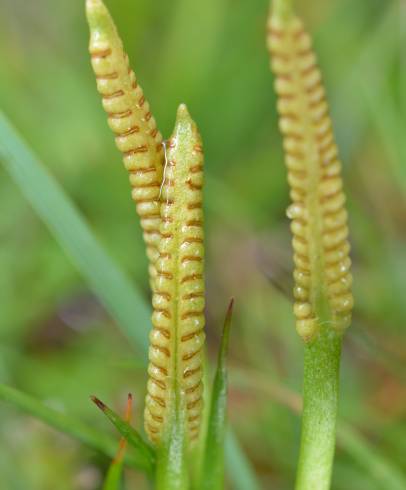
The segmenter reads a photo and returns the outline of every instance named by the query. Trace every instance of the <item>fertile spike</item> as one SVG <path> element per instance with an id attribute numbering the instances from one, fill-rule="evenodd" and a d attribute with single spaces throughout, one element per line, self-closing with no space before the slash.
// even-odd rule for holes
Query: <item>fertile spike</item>
<path id="1" fill-rule="evenodd" d="M 350 324 L 353 301 L 351 290 L 352 277 L 350 273 L 350 266 L 347 219 L 347 213 L 344 206 L 345 198 L 342 188 L 341 169 L 324 91 L 310 36 L 305 32 L 302 22 L 294 16 L 288 2 L 277 1 L 268 21 L 268 46 L 271 56 L 271 66 L 276 78 L 275 87 L 278 97 L 277 107 L 280 117 L 279 125 L 282 133 L 292 201 L 287 213 L 292 220 L 293 244 L 295 269 L 294 274 L 295 282 L 294 295 L 296 302 L 294 308 L 298 333 L 306 340 L 310 340 L 317 334 L 319 322 L 328 320 L 337 331 L 342 331 Z"/>
<path id="2" fill-rule="evenodd" d="M 150 337 L 148 394 L 146 398 L 145 421 L 146 431 L 153 442 L 158 443 L 173 422 L 174 413 L 184 413 L 183 424 L 191 441 L 198 438 L 202 407 L 202 359 L 201 354 L 204 342 L 204 292 L 203 263 L 204 247 L 202 199 L 203 173 L 203 156 L 201 139 L 196 126 L 190 117 L 185 105 L 180 105 L 174 132 L 167 145 L 167 159 L 162 190 L 161 221 L 161 241 L 159 245 L 159 258 L 156 263 L 157 270 L 156 289 L 153 296 L 153 328 Z"/>
<path id="3" fill-rule="evenodd" d="M 108 123 L 114 134 L 117 147 L 122 152 L 124 164 L 129 173 L 129 178 L 132 189 L 132 197 L 136 204 L 136 208 L 140 217 L 150 265 L 151 286 L 155 275 L 155 261 L 157 257 L 157 246 L 159 239 L 160 216 L 159 211 L 159 199 L 164 157 L 161 135 L 158 131 L 147 102 L 133 72 L 129 67 L 128 57 L 124 51 L 122 43 L 110 14 L 101 0 L 86 0 L 87 17 L 90 29 L 90 41 L 89 48 L 92 66 L 96 76 L 97 88 L 102 97 L 103 106 L 108 116 Z"/>

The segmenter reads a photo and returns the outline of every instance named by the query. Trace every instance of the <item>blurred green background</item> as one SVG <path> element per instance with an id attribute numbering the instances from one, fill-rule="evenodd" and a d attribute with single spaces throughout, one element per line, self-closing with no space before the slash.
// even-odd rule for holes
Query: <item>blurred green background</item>
<path id="1" fill-rule="evenodd" d="M 230 357 L 230 420 L 265 489 L 285 490 L 293 487 L 300 432 L 299 416 L 303 347 L 295 331 L 291 308 L 292 270 L 289 224 L 285 215 L 288 193 L 265 38 L 268 0 L 175 0 L 171 2 L 144 0 L 106 0 L 116 21 L 133 66 L 163 134 L 169 137 L 178 103 L 185 102 L 201 130 L 205 146 L 206 164 L 207 327 L 210 358 L 216 355 L 222 321 L 229 298 L 235 296 L 236 307 Z M 356 307 L 353 324 L 344 340 L 340 416 L 357 431 L 368 445 L 400 471 L 406 471 L 406 352 L 405 348 L 406 290 L 406 60 L 400 54 L 406 40 L 406 2 L 398 0 L 296 0 L 296 5 L 314 38 L 327 89 L 343 164 L 350 216 Z M 104 247 L 148 296 L 146 264 L 140 231 L 125 172 L 106 123 L 87 54 L 88 36 L 82 0 L 0 0 L 0 107 L 80 209 Z M 92 393 L 122 411 L 128 390 L 136 394 L 135 423 L 140 428 L 146 375 L 140 358 L 105 311 L 43 223 L 39 220 L 0 164 L 0 381 L 9 383 L 102 430 L 114 432 L 88 400 Z M 0 467 L 2 490 L 91 490 L 99 488 L 108 460 L 5 404 L 0 404 Z M 392 490 L 339 442 L 333 481 L 333 490 Z M 144 489 L 145 481 L 129 470 L 129 488 Z"/>

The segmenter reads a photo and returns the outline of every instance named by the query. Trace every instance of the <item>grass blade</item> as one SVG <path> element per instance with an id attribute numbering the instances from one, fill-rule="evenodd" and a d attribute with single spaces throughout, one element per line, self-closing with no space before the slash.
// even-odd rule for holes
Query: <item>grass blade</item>
<path id="1" fill-rule="evenodd" d="M 47 406 L 36 399 L 13 388 L 4 384 L 0 384 L 0 399 L 41 420 L 56 429 L 74 438 L 88 446 L 102 453 L 111 458 L 115 456 L 117 443 L 113 438 L 92 429 L 86 425 L 72 417 L 59 412 Z M 135 453 L 126 455 L 125 463 L 135 468 L 142 467 L 141 462 Z"/>
<path id="2" fill-rule="evenodd" d="M 151 474 L 154 468 L 155 462 L 155 455 L 153 450 L 142 438 L 139 433 L 117 414 L 96 397 L 92 396 L 91 399 L 113 424 L 120 433 L 134 449 L 138 459 L 141 463 L 143 468 Z"/>
<path id="3" fill-rule="evenodd" d="M 260 490 L 260 485 L 250 463 L 247 459 L 234 434 L 231 430 L 228 430 L 226 435 L 225 444 L 225 452 L 226 466 L 228 469 L 228 474 L 234 490 Z"/>
<path id="4" fill-rule="evenodd" d="M 124 458 L 127 446 L 127 441 L 123 436 L 120 440 L 119 447 L 117 453 L 110 466 L 103 486 L 103 490 L 120 490 L 121 487 L 122 473 L 124 462 Z M 131 393 L 128 396 L 127 406 L 124 420 L 128 423 L 132 422 L 131 421 L 132 399 Z"/>
<path id="5" fill-rule="evenodd" d="M 39 216 L 46 224 L 77 267 L 91 288 L 127 336 L 146 358 L 148 342 L 147 331 L 150 324 L 150 312 L 140 294 L 124 273 L 120 270 L 95 238 L 90 229 L 61 187 L 37 159 L 2 113 L 0 111 L 0 157 L 6 169 Z"/>
<path id="6" fill-rule="evenodd" d="M 230 301 L 224 324 L 223 333 L 218 359 L 217 369 L 213 385 L 211 405 L 206 443 L 201 481 L 201 490 L 221 490 L 224 486 L 224 444 L 226 429 L 227 403 L 227 364 L 226 366 L 230 331 L 234 300 Z"/>
<path id="7" fill-rule="evenodd" d="M 371 448 L 355 430 L 346 424 L 340 424 L 337 433 L 339 443 L 366 472 L 373 476 L 376 481 L 380 482 L 382 489 L 401 490 L 406 488 L 406 476 L 381 453 Z"/>

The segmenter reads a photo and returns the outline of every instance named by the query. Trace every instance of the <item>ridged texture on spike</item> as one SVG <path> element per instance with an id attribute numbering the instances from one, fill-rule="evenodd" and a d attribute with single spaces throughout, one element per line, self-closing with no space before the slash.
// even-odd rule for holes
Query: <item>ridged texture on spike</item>
<path id="1" fill-rule="evenodd" d="M 136 204 L 136 208 L 140 218 L 150 266 L 151 285 L 156 274 L 155 267 L 158 251 L 160 218 L 159 203 L 160 187 L 162 178 L 164 155 L 162 144 L 162 139 L 141 88 L 138 84 L 134 73 L 129 67 L 129 62 L 111 16 L 101 0 L 87 0 L 87 15 L 90 28 L 90 41 L 89 48 L 92 66 L 96 76 L 97 88 L 102 97 L 103 106 L 108 116 L 108 123 L 114 134 L 117 147 L 123 154 L 124 164 L 129 173 L 129 178 L 132 189 L 132 197 Z"/>
<path id="2" fill-rule="evenodd" d="M 320 73 L 310 37 L 305 31 L 301 21 L 293 15 L 281 17 L 271 13 L 268 28 L 268 45 L 271 55 L 271 64 L 275 77 L 275 87 L 278 98 L 279 125 L 283 136 L 292 203 L 288 210 L 288 215 L 292 220 L 293 244 L 295 269 L 294 274 L 295 282 L 294 295 L 296 302 L 294 308 L 298 333 L 306 340 L 311 340 L 318 332 L 318 306 L 323 299 L 327 301 L 333 327 L 342 332 L 350 324 L 353 299 L 351 291 L 352 277 L 350 273 L 350 266 L 347 219 L 347 213 L 344 206 L 345 198 L 342 188 L 341 168 Z"/>
<path id="3" fill-rule="evenodd" d="M 199 433 L 202 408 L 202 350 L 205 338 L 204 329 L 204 291 L 203 264 L 204 246 L 202 200 L 203 172 L 203 155 L 200 136 L 185 107 L 180 106 L 175 131 L 167 145 L 167 159 L 162 191 L 161 220 L 161 241 L 159 247 L 159 257 L 156 263 L 157 269 L 156 290 L 153 296 L 153 329 L 150 336 L 150 362 L 148 370 L 149 378 L 145 412 L 145 428 L 152 442 L 158 443 L 162 440 L 168 421 L 174 413 L 184 412 L 184 425 L 190 441 L 195 440 Z"/>

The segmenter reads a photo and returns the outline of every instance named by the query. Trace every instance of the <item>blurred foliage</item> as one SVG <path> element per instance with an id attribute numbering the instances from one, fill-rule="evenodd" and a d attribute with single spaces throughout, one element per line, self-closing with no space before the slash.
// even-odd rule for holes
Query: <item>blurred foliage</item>
<path id="1" fill-rule="evenodd" d="M 230 296 L 237 299 L 230 350 L 230 418 L 261 479 L 264 488 L 291 489 L 299 441 L 299 421 L 290 408 L 296 408 L 301 387 L 302 345 L 295 332 L 290 300 L 292 266 L 288 220 L 285 216 L 288 194 L 277 124 L 272 80 L 264 41 L 268 0 L 177 0 L 170 2 L 143 0 L 117 0 L 108 2 L 126 44 L 134 68 L 164 135 L 169 136 L 178 104 L 185 101 L 200 127 L 205 145 L 207 175 L 205 197 L 207 237 L 208 340 L 212 357 L 219 342 L 222 313 Z M 354 322 L 346 337 L 342 373 L 341 417 L 358 429 L 373 450 L 378 450 L 401 471 L 406 471 L 405 317 L 406 263 L 406 170 L 405 109 L 406 64 L 400 53 L 406 37 L 406 6 L 404 0 L 330 0 L 295 1 L 312 33 L 326 82 L 343 161 L 352 232 L 356 307 Z M 0 105 L 81 210 L 105 247 L 147 295 L 146 259 L 125 173 L 108 128 L 96 91 L 87 53 L 88 38 L 83 1 L 0 0 Z M 0 240 L 0 379 L 46 400 L 98 428 L 109 429 L 87 398 L 93 392 L 120 408 L 129 390 L 136 394 L 136 426 L 140 428 L 146 373 L 129 346 L 84 283 L 71 263 L 0 165 Z M 98 489 L 109 461 L 1 404 L 0 472 L 4 489 L 48 490 L 53 488 L 83 490 Z M 339 446 L 333 484 L 333 490 L 386 489 Z M 132 472 L 127 475 L 133 487 L 143 489 L 143 480 Z"/>

